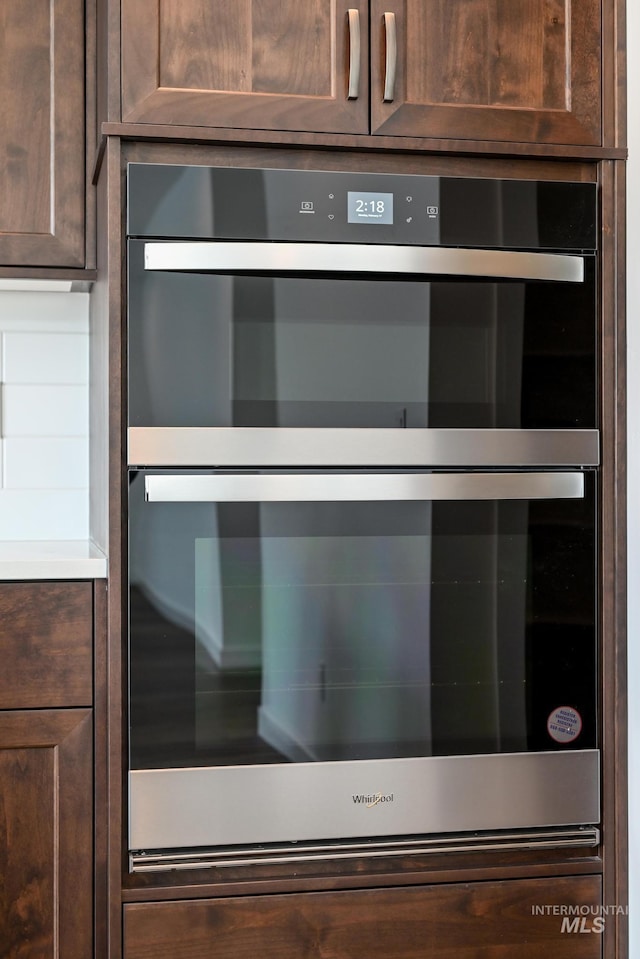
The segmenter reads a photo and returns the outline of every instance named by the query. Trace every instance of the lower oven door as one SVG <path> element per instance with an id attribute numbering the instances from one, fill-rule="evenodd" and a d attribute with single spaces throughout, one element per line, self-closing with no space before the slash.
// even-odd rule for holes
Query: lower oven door
<path id="1" fill-rule="evenodd" d="M 130 471 L 130 849 L 158 849 L 585 824 L 599 822 L 599 765 L 596 730 L 596 537 L 594 471 L 483 473 L 303 473 Z"/>

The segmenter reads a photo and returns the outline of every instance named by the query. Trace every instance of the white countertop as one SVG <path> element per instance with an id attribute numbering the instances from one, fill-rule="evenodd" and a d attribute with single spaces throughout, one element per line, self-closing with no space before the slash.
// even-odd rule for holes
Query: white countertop
<path id="1" fill-rule="evenodd" d="M 105 555 L 93 542 L 85 540 L 70 540 L 68 541 L 0 541 L 0 580 L 55 579 L 84 579 L 105 578 L 107 574 L 107 560 Z"/>

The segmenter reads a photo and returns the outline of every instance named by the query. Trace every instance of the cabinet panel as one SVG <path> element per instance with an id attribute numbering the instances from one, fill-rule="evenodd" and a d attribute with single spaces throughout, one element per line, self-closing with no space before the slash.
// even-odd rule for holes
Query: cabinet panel
<path id="1" fill-rule="evenodd" d="M 481 955 L 487 959 L 549 959 L 598 959 L 601 954 L 601 938 L 590 916 L 583 925 L 589 935 L 569 934 L 559 915 L 533 915 L 536 906 L 598 906 L 601 902 L 601 877 L 586 877 L 443 885 L 399 889 L 328 893 L 127 905 L 124 910 L 125 959 L 251 959 L 258 954 L 263 959 L 310 956 L 363 957 L 370 959 L 478 959 Z"/>
<path id="2" fill-rule="evenodd" d="M 92 698 L 92 635 L 93 631 L 92 584 L 88 582 L 31 582 L 27 583 L 4 583 L 0 585 L 0 655 L 2 662 L 0 673 L 0 709 L 18 709 L 90 705 Z"/>
<path id="3" fill-rule="evenodd" d="M 595 145 L 600 144 L 600 0 L 516 0 L 371 0 L 372 82 L 372 132 L 381 134 L 525 142 Z M 385 29 L 384 15 L 394 13 L 398 47 L 398 62 L 393 101 L 383 102 L 389 29 Z"/>
<path id="4" fill-rule="evenodd" d="M 53 792 L 53 754 L 50 749 L 17 749 L 0 750 L 0 784 L 3 821 L 7 823 L 7 846 L 2 850 L 3 900 L 1 913 L 0 940 L 4 951 L 10 943 L 12 948 L 27 939 L 42 956 L 52 955 L 51 940 L 54 923 L 54 900 L 55 878 L 51 852 L 54 848 L 55 838 L 54 808 L 50 801 L 43 802 L 44 797 L 50 798 Z"/>
<path id="5" fill-rule="evenodd" d="M 592 146 L 601 144 L 601 0 L 394 0 L 278 0 L 122 0 L 122 116 L 125 121 L 199 126 L 377 134 L 418 137 Z M 351 43 L 349 11 L 360 16 L 359 95 L 348 99 Z M 393 68 L 391 56 L 395 33 L 398 54 Z M 367 117 L 369 81 L 371 85 L 371 117 Z"/>
<path id="6" fill-rule="evenodd" d="M 347 132 L 368 131 L 368 7 L 366 0 L 260 0 L 122 0 L 122 114 L 125 121 L 265 129 Z M 348 100 L 349 60 L 356 34 L 350 28 L 348 9 L 358 11 L 360 31 L 360 83 L 357 97 Z"/>
<path id="7" fill-rule="evenodd" d="M 84 265 L 84 8 L 82 0 L 39 0 L 29 3 L 19 0 L 5 0 L 0 6 L 0 127 L 2 134 L 0 169 L 0 265 L 57 266 L 79 267 Z"/>
<path id="8" fill-rule="evenodd" d="M 92 726 L 90 710 L 0 712 L 0 954 L 7 959 L 87 959 L 92 953 Z"/>

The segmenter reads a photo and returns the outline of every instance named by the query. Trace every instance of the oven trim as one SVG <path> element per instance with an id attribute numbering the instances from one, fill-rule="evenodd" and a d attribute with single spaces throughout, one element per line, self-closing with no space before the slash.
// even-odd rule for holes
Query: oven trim
<path id="1" fill-rule="evenodd" d="M 265 843 L 359 838 L 366 837 L 595 824 L 600 821 L 600 752 L 596 749 L 525 753 L 494 754 L 267 765 L 132 770 L 129 775 L 129 845 L 132 850 L 164 849 L 241 844 L 245 847 Z"/>
<path id="2" fill-rule="evenodd" d="M 579 826 L 542 829 L 462 833 L 437 836 L 420 836 L 371 839 L 352 842 L 312 843 L 297 843 L 289 845 L 267 844 L 260 847 L 221 847 L 206 849 L 132 851 L 129 856 L 130 872 L 153 872 L 202 868 L 218 868 L 318 861 L 435 855 L 445 853 L 502 852 L 544 849 L 595 848 L 600 844 L 600 829 L 594 826 Z"/>
<path id="3" fill-rule="evenodd" d="M 434 468 L 439 467 L 580 467 L 599 466 L 599 430 L 435 429 L 298 428 L 205 427 L 199 428 L 165 427 L 130 427 L 128 431 L 128 462 L 129 466 L 224 467 L 408 467 Z"/>

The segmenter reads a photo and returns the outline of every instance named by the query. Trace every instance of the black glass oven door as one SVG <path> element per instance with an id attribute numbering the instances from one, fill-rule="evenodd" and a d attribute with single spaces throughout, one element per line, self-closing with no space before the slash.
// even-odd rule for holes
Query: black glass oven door
<path id="1" fill-rule="evenodd" d="M 331 247 L 334 272 L 310 267 L 321 255 L 312 244 L 302 244 L 307 273 L 283 266 L 288 258 L 280 251 L 280 268 L 260 269 L 255 265 L 284 244 L 152 244 L 133 239 L 129 244 L 128 361 L 129 426 L 135 428 L 225 428 L 429 430 L 443 429 L 588 430 L 596 428 L 596 311 L 594 258 L 531 253 L 353 246 Z M 210 256 L 222 247 L 256 246 L 249 273 L 236 253 L 237 269 L 199 270 L 190 247 L 204 246 Z M 177 249 L 192 269 L 144 268 L 147 249 Z M 464 255 L 457 270 L 476 271 L 476 275 L 448 275 L 447 257 Z M 390 258 L 406 255 L 409 273 L 398 275 Z M 420 255 L 436 257 L 430 272 L 419 273 Z M 364 273 L 378 257 L 388 271 Z M 539 268 L 536 258 L 554 261 L 551 272 Z M 564 267 L 557 276 L 556 260 Z"/>
<path id="2" fill-rule="evenodd" d="M 588 471 L 502 474 L 411 473 L 365 474 L 176 473 L 132 471 L 130 487 L 130 690 L 131 760 L 133 768 L 284 763 L 585 749 L 596 745 L 595 682 L 596 659 L 594 474 Z M 563 710 L 570 729 L 558 730 Z"/>

